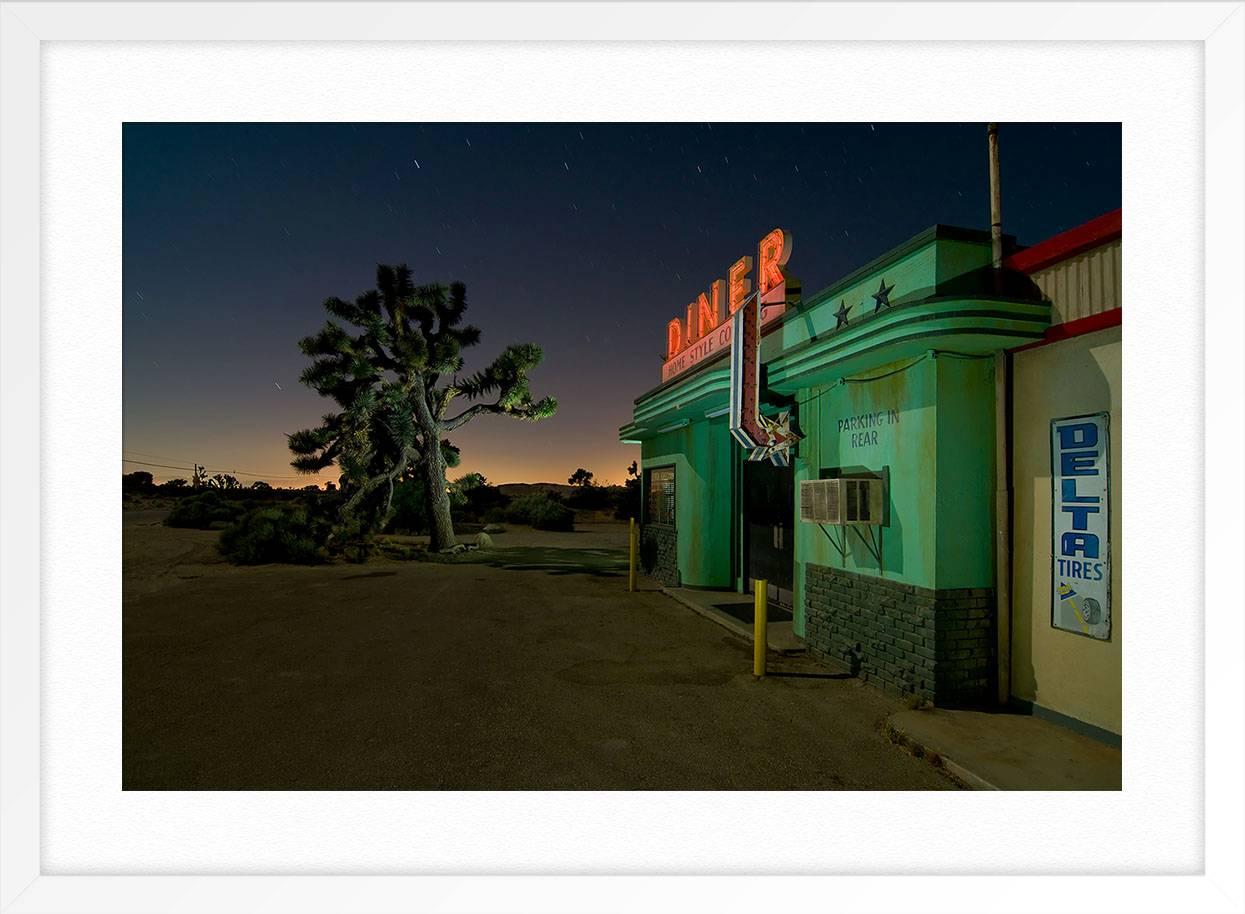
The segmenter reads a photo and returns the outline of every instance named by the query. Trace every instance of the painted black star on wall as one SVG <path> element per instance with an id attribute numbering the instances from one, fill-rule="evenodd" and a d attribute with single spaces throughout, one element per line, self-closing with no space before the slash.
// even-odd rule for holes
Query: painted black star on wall
<path id="1" fill-rule="evenodd" d="M 880 281 L 879 290 L 870 296 L 875 300 L 875 313 L 885 307 L 890 307 L 889 294 L 894 289 L 894 284 L 887 286 L 883 277 Z"/>
<path id="2" fill-rule="evenodd" d="M 841 299 L 840 307 L 836 313 L 837 322 L 836 325 L 836 330 L 848 325 L 848 314 L 850 307 L 845 304 L 845 300 Z"/>

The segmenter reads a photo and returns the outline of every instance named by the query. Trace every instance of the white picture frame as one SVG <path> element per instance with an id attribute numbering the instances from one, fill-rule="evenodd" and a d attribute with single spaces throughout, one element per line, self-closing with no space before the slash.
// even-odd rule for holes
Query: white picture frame
<path id="1" fill-rule="evenodd" d="M 1072 910 L 1245 912 L 1245 782 L 1240 763 L 1245 745 L 1241 560 L 1245 551 L 1242 425 L 1245 202 L 1240 164 L 1245 158 L 1245 6 L 1241 3 L 841 3 L 268 3 L 149 3 L 5 2 L 0 7 L 0 232 L 0 358 L 2 507 L 0 521 L 0 912 L 213 910 L 217 911 L 708 909 L 723 912 L 810 904 L 864 911 L 918 906 L 922 911 Z M 1204 658 L 1179 649 L 1171 661 L 1206 676 L 1187 693 L 1203 699 L 1202 708 L 1181 704 L 1203 739 L 1204 769 L 1183 765 L 1182 797 L 1200 796 L 1201 843 L 1160 876 L 1125 868 L 1070 867 L 1071 875 L 988 867 L 986 873 L 1020 872 L 1004 884 L 981 874 L 981 860 L 954 850 L 973 839 L 968 826 L 927 833 L 924 841 L 943 863 L 879 856 L 820 868 L 854 875 L 815 875 L 823 846 L 841 862 L 853 840 L 832 817 L 805 821 L 797 812 L 815 797 L 726 795 L 735 815 L 703 796 L 671 795 L 652 798 L 665 815 L 634 813 L 636 798 L 603 793 L 590 797 L 598 834 L 617 833 L 617 861 L 633 848 L 638 864 L 527 867 L 462 853 L 460 867 L 428 866 L 425 875 L 351 874 L 291 875 L 268 868 L 232 874 L 203 859 L 127 872 L 108 864 L 67 870 L 48 866 L 46 750 L 46 615 L 65 608 L 45 602 L 40 578 L 62 543 L 48 540 L 45 461 L 63 432 L 43 419 L 49 387 L 62 381 L 47 374 L 45 311 L 49 287 L 62 288 L 59 273 L 48 272 L 44 172 L 46 53 L 61 42 L 196 42 L 204 55 L 231 53 L 229 42 L 327 42 L 369 42 L 541 42 L 532 51 L 564 58 L 567 73 L 583 63 L 584 42 L 756 41 L 910 42 L 911 54 L 928 53 L 929 43 L 975 41 L 984 50 L 1010 42 L 1194 42 L 1202 52 L 1204 198 L 1184 202 L 1205 217 L 1202 289 L 1188 288 L 1187 320 L 1197 321 L 1199 296 L 1206 304 L 1201 333 L 1172 334 L 1173 347 L 1197 335 L 1205 370 L 1204 389 L 1180 389 L 1205 438 L 1144 448 L 1132 430 L 1146 405 L 1130 400 L 1121 465 L 1130 514 L 1144 511 L 1130 494 L 1155 455 L 1173 449 L 1190 459 L 1184 477 L 1214 480 L 1214 527 L 1202 528 L 1204 490 L 1181 490 L 1185 511 L 1167 532 L 1204 570 Z M 666 868 L 642 861 L 645 845 L 662 847 L 666 830 L 690 846 L 697 835 L 734 842 L 740 856 Z M 1125 741 L 1125 793 L 1189 747 L 1133 741 Z M 241 110 L 238 119 L 314 118 L 317 102 L 309 96 L 296 105 L 278 95 Z M 984 823 L 1003 817 L 998 803 L 983 795 L 959 795 L 945 816 Z M 764 857 L 765 844 L 794 836 L 808 849 L 807 865 L 783 867 Z M 700 86 L 696 111 L 747 120 L 748 97 L 707 103 Z M 1132 322 L 1124 333 L 1127 380 L 1129 348 L 1157 336 L 1158 318 Z M 506 118 L 506 110 L 442 98 L 440 119 L 465 106 L 473 119 Z M 1153 841 L 1162 841 L 1162 818 L 1111 823 Z M 680 101 L 653 93 L 653 119 L 679 119 Z M 775 119 L 797 119 L 800 110 L 777 93 L 769 97 Z M 102 822 L 98 845 L 124 840 L 125 822 Z M 87 437 L 111 476 L 120 454 Z M 100 307 L 119 307 L 119 290 L 100 282 Z M 1138 720 L 1138 702 L 1125 679 L 1126 721 Z M 1137 608 L 1146 602 L 1127 567 L 1125 587 Z M 1019 850 L 1040 836 L 1012 822 Z M 1075 817 L 1079 806 L 1052 796 L 1042 802 Z M 1148 617 L 1139 609 L 1129 627 L 1140 643 Z M 238 795 L 205 794 L 204 804 L 236 802 Z M 1125 204 L 1125 235 L 1132 233 L 1137 207 Z M 950 98 L 937 116 L 967 116 Z M 326 801 L 324 793 L 299 796 L 304 808 Z M 591 119 L 592 111 L 571 107 L 567 118 Z M 1156 154 L 1126 146 L 1125 159 Z M 533 795 L 529 816 L 551 800 Z M 98 231 L 119 233 L 120 225 L 103 220 Z M 561 837 L 569 849 L 578 832 L 569 828 Z M 391 82 L 377 92 L 396 94 L 403 84 Z M 1141 653 L 1126 653 L 1126 669 Z"/>

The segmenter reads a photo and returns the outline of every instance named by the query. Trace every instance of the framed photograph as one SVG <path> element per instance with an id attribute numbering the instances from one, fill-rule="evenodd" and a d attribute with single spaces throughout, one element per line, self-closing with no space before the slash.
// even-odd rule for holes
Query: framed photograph
<path id="1" fill-rule="evenodd" d="M 594 3 L 61 3 L 0 1 L 0 395 L 0 652 L 0 911 L 732 910 L 834 901 L 853 910 L 1245 911 L 1242 676 L 1242 417 L 1245 274 L 1245 9 L 1240 2 L 1114 4 Z"/>

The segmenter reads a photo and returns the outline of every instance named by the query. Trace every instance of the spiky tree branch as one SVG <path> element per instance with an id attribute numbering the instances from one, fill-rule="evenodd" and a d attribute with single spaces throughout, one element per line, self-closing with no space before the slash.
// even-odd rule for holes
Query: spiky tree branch
<path id="1" fill-rule="evenodd" d="M 299 380 L 335 402 L 341 411 L 323 416 L 320 426 L 288 435 L 295 470 L 313 474 L 335 463 L 341 468 L 344 499 L 341 511 L 342 529 L 378 528 L 388 520 L 394 484 L 418 464 L 425 478 L 430 514 L 434 518 L 433 545 L 440 549 L 454 542 L 444 475 L 445 467 L 457 464 L 457 450 L 443 438 L 479 415 L 489 414 L 536 420 L 553 415 L 557 404 L 553 398 L 533 399 L 527 374 L 541 362 L 541 349 L 533 344 L 510 345 L 486 368 L 459 380 L 464 363 L 462 349 L 479 343 L 480 329 L 461 323 L 467 306 L 464 284 L 415 286 L 407 266 L 378 266 L 376 287 L 350 302 L 330 297 L 323 305 L 331 318 L 317 333 L 300 341 L 299 347 L 311 360 Z M 460 396 L 474 404 L 447 419 L 452 402 Z M 453 382 L 440 384 L 442 376 L 452 376 Z"/>

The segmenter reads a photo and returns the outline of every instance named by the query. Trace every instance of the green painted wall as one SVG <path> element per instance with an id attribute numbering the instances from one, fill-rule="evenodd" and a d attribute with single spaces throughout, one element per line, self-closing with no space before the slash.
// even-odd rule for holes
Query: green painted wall
<path id="1" fill-rule="evenodd" d="M 995 470 L 993 353 L 1041 337 L 1050 321 L 1050 304 L 1027 297 L 1001 298 L 994 293 L 988 236 L 935 226 L 814 295 L 761 339 L 770 395 L 796 396 L 804 439 L 794 462 L 796 484 L 832 468 L 890 470 L 889 524 L 869 544 L 856 531 L 827 528 L 832 537 L 846 536 L 842 556 L 819 525 L 798 523 L 795 539 L 795 629 L 803 635 L 804 564 L 814 563 L 933 589 L 993 586 Z M 730 369 L 724 358 L 640 397 L 623 438 L 642 441 L 643 467 L 673 464 L 677 471 L 678 558 L 684 584 L 739 589 L 742 561 L 739 484 L 742 450 L 729 437 L 726 417 L 704 421 L 704 412 L 726 407 Z M 862 429 L 840 424 L 842 419 L 881 412 L 882 423 Z M 872 296 L 882 279 L 892 288 L 890 308 L 875 310 Z M 845 327 L 835 316 L 842 301 L 851 307 Z M 689 419 L 686 427 L 663 433 L 655 430 Z"/>
<path id="2" fill-rule="evenodd" d="M 798 522 L 795 543 L 795 630 L 803 635 L 804 563 L 814 563 L 932 589 L 993 586 L 993 374 L 989 359 L 962 359 L 944 356 L 891 363 L 854 377 L 847 383 L 806 389 L 800 392 L 802 428 L 806 436 L 795 464 L 797 492 L 801 480 L 820 478 L 824 469 L 890 471 L 889 524 L 881 528 L 845 529 Z M 881 423 L 864 429 L 852 428 L 850 418 L 882 413 Z M 845 550 L 841 555 L 831 537 Z"/>
<path id="3" fill-rule="evenodd" d="M 932 477 L 936 463 L 936 364 L 925 360 L 876 381 L 809 388 L 799 394 L 801 425 L 805 435 L 796 464 L 796 490 L 801 480 L 821 478 L 822 471 L 831 469 L 880 471 L 890 466 L 889 527 L 860 530 L 867 539 L 872 531 L 874 549 L 880 540 L 881 563 L 855 530 L 798 522 L 795 542 L 796 578 L 796 632 L 803 634 L 803 563 L 814 563 L 932 588 L 935 571 L 934 528 L 935 506 L 933 484 L 921 482 Z M 849 428 L 849 418 L 884 412 L 886 423 L 860 431 Z M 909 363 L 904 362 L 880 366 L 866 377 L 882 376 Z M 841 556 L 835 542 L 845 550 Z"/>
<path id="4" fill-rule="evenodd" d="M 885 279 L 887 286 L 892 287 L 891 300 L 895 305 L 933 293 L 937 274 L 937 246 L 932 242 L 888 264 L 879 274 L 869 275 L 839 288 L 833 287 L 809 299 L 797 317 L 785 321 L 779 333 L 766 340 L 763 346 L 763 358 L 767 361 L 775 354 L 791 349 L 815 337 L 822 337 L 834 331 L 837 323 L 835 313 L 842 301 L 849 309 L 849 319 L 854 323 L 873 313 L 876 304 L 871 295 L 878 291 L 880 280 Z"/>
<path id="5" fill-rule="evenodd" d="M 993 587 L 994 553 L 995 433 L 994 373 L 992 359 L 964 359 L 942 354 L 936 361 L 938 397 L 937 456 L 937 514 L 938 524 L 936 581 L 939 588 Z"/>
<path id="6" fill-rule="evenodd" d="M 937 283 L 941 285 L 948 283 L 959 277 L 991 265 L 992 251 L 988 244 L 975 241 L 953 240 L 942 240 L 937 245 L 936 265 Z"/>
<path id="7" fill-rule="evenodd" d="M 660 434 L 642 443 L 642 468 L 673 465 L 676 471 L 676 519 L 678 559 L 682 583 L 687 586 L 726 588 L 735 586 L 731 573 L 732 529 L 732 462 L 738 458 L 736 446 L 730 436 L 725 417 L 693 422 L 683 428 Z"/>

